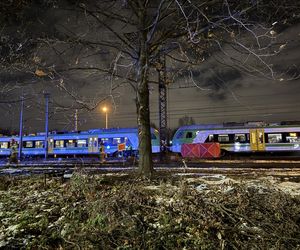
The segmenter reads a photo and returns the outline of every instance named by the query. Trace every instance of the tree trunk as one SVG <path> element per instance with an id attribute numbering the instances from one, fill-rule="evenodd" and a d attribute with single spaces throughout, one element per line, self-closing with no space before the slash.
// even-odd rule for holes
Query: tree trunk
<path id="1" fill-rule="evenodd" d="M 153 168 L 152 155 L 151 141 L 150 120 L 149 98 L 148 77 L 149 72 L 148 63 L 148 57 L 147 48 L 142 45 L 140 52 L 140 57 L 138 69 L 139 78 L 138 79 L 137 100 L 136 104 L 137 106 L 137 110 L 139 141 L 139 162 L 138 173 L 143 176 L 147 177 L 151 177 L 154 170 Z"/>

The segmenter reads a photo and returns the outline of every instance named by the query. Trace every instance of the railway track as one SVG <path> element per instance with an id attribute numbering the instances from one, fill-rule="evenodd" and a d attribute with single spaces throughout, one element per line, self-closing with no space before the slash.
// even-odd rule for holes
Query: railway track
<path id="1" fill-rule="evenodd" d="M 157 167 L 161 166 L 166 167 L 172 168 L 181 166 L 186 167 L 209 167 L 213 166 L 220 167 L 251 167 L 252 165 L 256 165 L 262 167 L 268 167 L 278 166 L 287 167 L 300 168 L 300 158 L 283 158 L 283 157 L 274 159 L 264 158 L 248 158 L 244 158 L 222 159 L 211 159 L 189 160 L 178 158 L 178 159 L 161 162 L 157 159 L 154 159 L 154 165 Z M 103 162 L 98 159 L 92 158 L 93 159 L 85 158 L 78 158 L 74 159 L 50 160 L 30 160 L 22 161 L 17 164 L 10 164 L 6 161 L 0 161 L 0 169 L 10 167 L 14 168 L 35 167 L 41 167 L 45 168 L 50 167 L 77 167 L 81 166 L 86 167 L 132 167 L 137 165 L 137 161 L 133 160 L 129 161 L 125 159 L 109 159 Z"/>
<path id="2" fill-rule="evenodd" d="M 220 174 L 245 176 L 261 174 L 275 176 L 291 176 L 300 177 L 300 160 L 262 160 L 244 159 L 242 160 L 217 160 L 181 161 L 174 161 L 166 163 L 155 162 L 154 167 L 157 172 L 167 172 L 176 175 L 191 175 Z M 0 165 L 0 175 L 7 175 L 11 176 L 20 175 L 32 175 L 45 174 L 51 176 L 69 176 L 75 171 L 81 171 L 92 174 L 130 173 L 137 169 L 137 165 L 136 162 L 128 162 L 120 160 L 109 161 L 101 163 L 101 162 L 93 160 L 66 160 L 62 161 L 28 161 L 17 164 L 12 164 L 8 165 L 4 164 Z"/>

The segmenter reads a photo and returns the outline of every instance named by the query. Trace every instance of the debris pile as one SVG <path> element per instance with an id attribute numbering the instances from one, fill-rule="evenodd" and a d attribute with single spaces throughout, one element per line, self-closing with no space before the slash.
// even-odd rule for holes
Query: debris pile
<path id="1" fill-rule="evenodd" d="M 74 174 L 69 183 L 62 183 L 57 179 L 48 180 L 45 184 L 44 179 L 34 178 L 6 180 L 7 186 L 2 186 L 0 193 L 0 248 L 59 248 L 68 249 L 79 248 L 88 249 L 92 248 L 113 249 L 257 249 L 300 249 L 300 195 L 293 195 L 283 191 L 267 179 L 258 180 L 235 180 L 224 177 L 212 178 L 167 178 L 163 180 L 159 178 L 150 181 L 131 178 L 122 178 Z"/>

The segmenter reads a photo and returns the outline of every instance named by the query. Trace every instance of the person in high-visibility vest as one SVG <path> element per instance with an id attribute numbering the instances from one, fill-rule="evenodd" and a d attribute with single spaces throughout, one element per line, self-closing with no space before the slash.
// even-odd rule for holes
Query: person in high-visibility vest
<path id="1" fill-rule="evenodd" d="M 11 144 L 10 148 L 11 152 L 9 159 L 9 163 L 18 163 L 18 146 L 15 140 L 13 139 L 11 140 Z"/>
<path id="2" fill-rule="evenodd" d="M 99 151 L 100 151 L 100 158 L 101 162 L 104 162 L 106 157 L 105 148 L 104 144 L 101 140 Z"/>
<path id="3" fill-rule="evenodd" d="M 131 157 L 132 156 L 132 152 L 133 150 L 132 145 L 129 145 L 128 148 L 128 156 Z"/>

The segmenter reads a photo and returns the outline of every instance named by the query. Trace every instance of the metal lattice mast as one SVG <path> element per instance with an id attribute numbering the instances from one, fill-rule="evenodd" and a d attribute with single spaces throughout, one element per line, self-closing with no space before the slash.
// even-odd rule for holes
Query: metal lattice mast
<path id="1" fill-rule="evenodd" d="M 158 74 L 159 72 L 159 124 L 160 144 L 160 148 L 163 153 L 166 149 L 166 145 L 168 141 L 167 124 L 167 98 L 166 77 L 166 61 L 165 56 L 164 54 L 160 56 L 159 61 Z"/>

